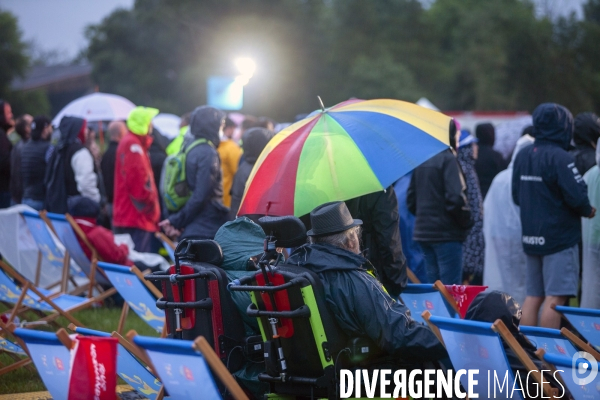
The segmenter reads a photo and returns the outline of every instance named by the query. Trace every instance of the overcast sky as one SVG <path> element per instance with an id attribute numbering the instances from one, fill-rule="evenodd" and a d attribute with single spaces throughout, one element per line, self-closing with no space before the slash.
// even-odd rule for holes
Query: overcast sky
<path id="1" fill-rule="evenodd" d="M 38 49 L 44 51 L 59 51 L 67 59 L 75 57 L 87 44 L 84 35 L 84 30 L 87 25 L 97 23 L 117 8 L 129 8 L 133 6 L 134 0 L 0 0 L 0 8 L 8 10 L 19 18 L 19 25 L 23 32 L 25 40 L 33 41 Z M 553 15 L 568 14 L 574 11 L 581 17 L 581 5 L 588 0 L 534 0 L 538 5 L 538 11 L 544 13 L 549 12 Z M 435 0 L 420 0 L 426 4 Z"/>

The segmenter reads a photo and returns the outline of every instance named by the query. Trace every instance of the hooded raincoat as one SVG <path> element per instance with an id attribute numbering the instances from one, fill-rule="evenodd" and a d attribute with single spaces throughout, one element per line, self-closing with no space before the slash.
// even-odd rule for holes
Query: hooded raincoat
<path id="1" fill-rule="evenodd" d="M 85 138 L 86 121 L 80 117 L 62 117 L 59 127 L 60 138 L 55 148 L 49 148 L 52 152 L 48 161 L 44 180 L 46 188 L 46 211 L 63 214 L 68 210 L 67 203 L 68 197 L 80 195 L 91 199 L 96 202 L 100 202 L 101 198 L 98 186 L 98 177 L 95 171 L 95 164 L 90 151 L 81 144 Z"/>
<path id="2" fill-rule="evenodd" d="M 592 167 L 597 164 L 596 159 L 596 152 L 594 148 L 594 145 L 600 137 L 600 119 L 596 114 L 587 112 L 589 113 L 582 113 L 577 115 L 574 122 L 575 127 L 573 140 L 575 144 L 575 149 L 570 151 L 570 154 L 574 157 L 576 167 L 582 175 L 586 173 Z"/>
<path id="3" fill-rule="evenodd" d="M 532 255 L 547 255 L 556 253 L 576 245 L 581 239 L 581 217 L 590 215 L 592 210 L 587 194 L 587 186 L 575 165 L 574 159 L 567 151 L 573 132 L 573 119 L 571 113 L 565 108 L 557 104 L 545 103 L 536 108 L 533 114 L 535 145 L 523 149 L 517 156 L 514 162 L 512 181 L 512 196 L 515 204 L 520 205 L 522 228 L 522 242 L 525 253 Z"/>
<path id="4" fill-rule="evenodd" d="M 183 231 L 180 239 L 188 238 L 199 239 L 212 239 L 221 225 L 228 221 L 229 209 L 222 204 L 223 192 L 222 173 L 220 161 L 216 148 L 220 141 L 219 132 L 224 116 L 222 112 L 209 106 L 200 106 L 192 113 L 190 124 L 190 131 L 195 140 L 205 138 L 207 142 L 197 145 L 187 153 L 185 166 L 187 183 L 192 193 L 191 197 L 181 209 L 167 218 L 175 228 Z"/>
<path id="5" fill-rule="evenodd" d="M 323 244 L 312 244 L 299 247 L 285 263 L 307 268 L 318 274 L 323 284 L 328 307 L 341 329 L 350 337 L 369 337 L 387 354 L 398 357 L 399 361 L 419 362 L 438 360 L 448 356 L 443 346 L 428 327 L 412 319 L 409 309 L 389 296 L 380 282 L 367 272 L 362 266 L 367 260 L 361 256 L 334 246 Z"/>
<path id="6" fill-rule="evenodd" d="M 483 283 L 491 289 L 508 293 L 520 303 L 524 301 L 526 294 L 525 287 L 526 257 L 521 244 L 522 233 L 521 229 L 520 208 L 512 201 L 512 189 L 511 184 L 514 161 L 518 153 L 527 146 L 532 146 L 534 139 L 527 134 L 518 140 L 510 163 L 507 170 L 501 172 L 494 178 L 484 201 L 484 209 L 483 230 L 485 241 L 485 257 Z"/>
<path id="7" fill-rule="evenodd" d="M 582 223 L 582 240 L 583 244 L 582 251 L 582 290 L 581 307 L 588 308 L 600 309 L 600 292 L 598 289 L 600 286 L 600 217 L 598 214 L 592 219 L 583 218 Z M 593 167 L 583 176 L 588 186 L 588 195 L 591 205 L 600 211 L 600 146 L 597 146 L 595 155 L 597 164 Z M 600 145 L 600 139 L 597 144 Z"/>

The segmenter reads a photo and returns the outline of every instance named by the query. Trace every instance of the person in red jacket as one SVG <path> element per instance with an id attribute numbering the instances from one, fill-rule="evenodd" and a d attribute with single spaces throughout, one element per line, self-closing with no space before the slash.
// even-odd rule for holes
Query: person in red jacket
<path id="1" fill-rule="evenodd" d="M 84 233 L 90 244 L 96 249 L 101 260 L 107 262 L 121 265 L 132 266 L 135 264 L 128 258 L 129 250 L 126 244 L 116 245 L 113 233 L 109 230 L 97 224 L 97 218 L 100 212 L 99 204 L 90 199 L 82 196 L 75 196 L 68 199 L 68 211 L 78 225 Z M 91 260 L 92 252 L 78 235 L 77 240 L 88 258 Z"/>
<path id="2" fill-rule="evenodd" d="M 119 143 L 116 154 L 116 159 L 114 183 L 113 224 L 115 233 L 127 233 L 131 235 L 136 251 L 157 253 L 160 244 L 154 236 L 160 217 L 160 209 L 157 190 L 148 153 L 151 144 L 152 120 L 158 113 L 157 109 L 138 106 L 131 111 L 126 122 L 128 131 Z"/>

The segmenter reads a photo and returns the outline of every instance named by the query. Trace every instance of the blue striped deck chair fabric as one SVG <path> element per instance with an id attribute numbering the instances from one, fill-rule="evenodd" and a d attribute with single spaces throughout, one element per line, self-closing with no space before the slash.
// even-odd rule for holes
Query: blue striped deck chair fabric
<path id="1" fill-rule="evenodd" d="M 577 351 L 577 350 L 570 341 L 561 334 L 560 330 L 540 327 L 524 326 L 520 326 L 520 330 L 534 345 L 538 349 L 543 349 L 546 354 L 555 354 L 553 355 L 572 357 Z"/>
<path id="2" fill-rule="evenodd" d="M 408 284 L 400 296 L 405 305 L 410 309 L 412 317 L 417 321 L 423 323 L 425 322 L 421 315 L 424 311 L 428 311 L 433 315 L 442 317 L 453 318 L 457 315 L 454 309 L 447 302 L 439 290 L 435 288 L 433 284 Z"/>
<path id="3" fill-rule="evenodd" d="M 46 388 L 49 392 L 53 399 L 68 399 L 68 394 L 69 382 L 70 354 L 69 350 L 60 342 L 55 333 L 37 331 L 26 329 L 18 328 L 14 330 L 14 334 L 25 342 L 32 360 Z"/>
<path id="4" fill-rule="evenodd" d="M 117 355 L 117 372 L 119 376 L 137 392 L 141 395 L 151 400 L 156 400 L 161 389 L 162 385 L 158 379 L 132 354 L 121 344 L 119 344 Z M 82 335 L 104 337 L 109 337 L 112 335 L 105 332 L 79 327 L 72 327 L 75 332 Z"/>
<path id="5" fill-rule="evenodd" d="M 567 388 L 575 400 L 600 400 L 600 374 L 591 373 L 592 363 L 594 363 L 597 371 L 599 366 L 598 362 L 579 357 L 573 360 L 573 357 L 568 357 L 551 354 L 544 354 L 544 360 L 555 367 Z M 560 391 L 557 396 L 561 396 Z M 566 399 L 566 396 L 561 397 Z M 581 380 L 587 378 L 587 380 Z"/>
<path id="6" fill-rule="evenodd" d="M 556 306 L 555 310 L 563 315 L 584 338 L 598 350 L 600 350 L 600 310 L 570 307 L 564 306 Z"/>
<path id="7" fill-rule="evenodd" d="M 157 297 L 151 291 L 148 284 L 140 279 L 139 275 L 134 272 L 137 268 L 117 265 L 103 262 L 99 262 L 98 267 L 103 270 L 113 286 L 123 298 L 131 309 L 151 327 L 158 332 L 162 333 L 165 323 L 165 312 L 156 307 L 156 303 Z"/>
<path id="8" fill-rule="evenodd" d="M 431 316 L 430 320 L 439 330 L 455 370 L 466 369 L 479 369 L 479 375 L 477 375 L 478 384 L 474 386 L 474 392 L 478 394 L 479 398 L 522 399 L 521 391 L 510 392 L 515 384 L 515 378 L 508 362 L 500 336 L 492 328 L 493 324 L 480 322 Z M 507 377 L 507 383 L 501 392 L 498 385 L 494 385 L 496 377 L 500 383 Z M 467 375 L 463 375 L 460 382 L 466 390 L 467 386 Z"/>
<path id="9" fill-rule="evenodd" d="M 0 376 L 6 373 L 10 372 L 23 366 L 28 365 L 31 361 L 29 357 L 25 351 L 19 345 L 4 337 L 0 337 L 0 354 L 5 353 L 11 358 L 13 359 L 13 363 L 5 366 L 0 366 Z"/>
<path id="10" fill-rule="evenodd" d="M 202 354 L 193 347 L 194 342 L 185 340 L 162 339 L 139 336 L 135 336 L 133 340 L 136 345 L 144 349 L 171 398 L 176 399 L 188 399 L 197 398 L 201 394 L 202 399 L 210 400 L 222 398 L 206 361 Z"/>

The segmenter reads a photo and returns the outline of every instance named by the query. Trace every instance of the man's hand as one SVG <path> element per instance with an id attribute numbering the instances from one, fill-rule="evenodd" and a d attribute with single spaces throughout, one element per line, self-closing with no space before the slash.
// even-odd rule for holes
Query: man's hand
<path id="1" fill-rule="evenodd" d="M 596 208 L 592 207 L 592 211 L 591 214 L 586 218 L 594 218 L 594 217 L 596 214 Z"/>
<path id="2" fill-rule="evenodd" d="M 160 228 L 164 231 L 166 235 L 172 238 L 177 237 L 181 235 L 181 231 L 180 231 L 173 227 L 169 220 L 165 219 L 158 224 Z"/>

